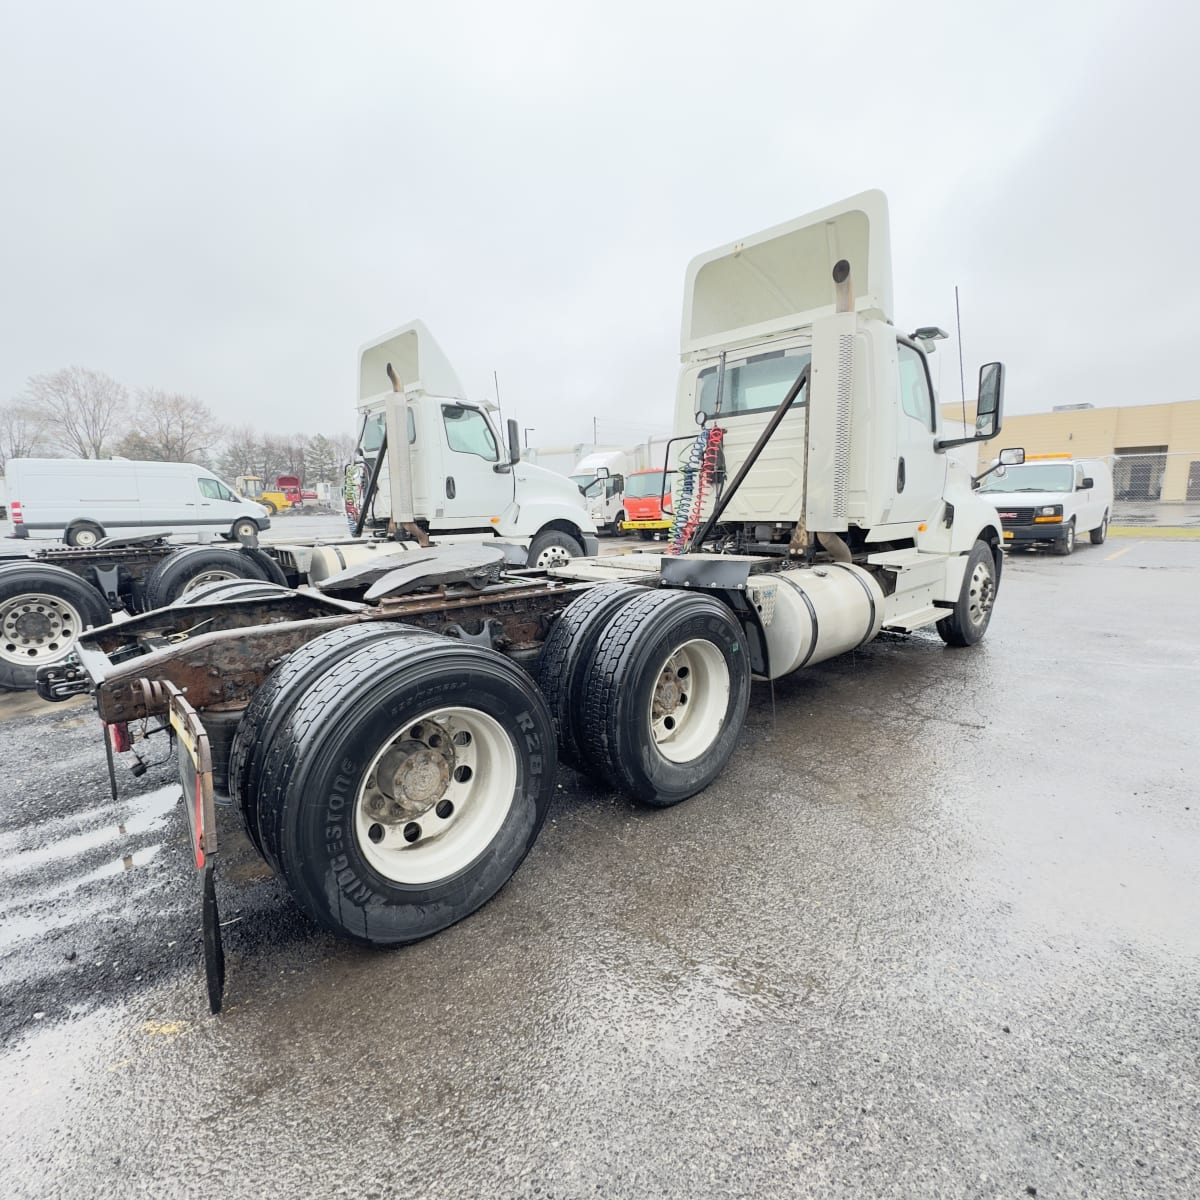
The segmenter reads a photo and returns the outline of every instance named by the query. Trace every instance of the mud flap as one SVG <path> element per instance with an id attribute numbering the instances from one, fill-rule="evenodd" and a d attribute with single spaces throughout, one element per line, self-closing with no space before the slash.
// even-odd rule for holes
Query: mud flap
<path id="1" fill-rule="evenodd" d="M 214 856 L 217 849 L 217 840 L 211 750 L 209 738 L 195 710 L 173 684 L 165 681 L 155 685 L 166 689 L 171 727 L 176 736 L 177 758 L 195 865 L 202 876 L 202 933 L 207 991 L 211 1013 L 221 1012 L 225 978 L 225 965 L 215 884 Z"/>
<path id="2" fill-rule="evenodd" d="M 225 979 L 225 964 L 215 886 L 214 869 L 211 862 L 205 868 L 203 874 L 202 925 L 206 981 L 210 1010 L 214 1015 L 221 1011 Z"/>

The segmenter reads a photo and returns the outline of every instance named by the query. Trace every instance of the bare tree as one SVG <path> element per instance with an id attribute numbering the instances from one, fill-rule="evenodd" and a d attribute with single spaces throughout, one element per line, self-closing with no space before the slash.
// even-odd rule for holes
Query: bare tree
<path id="1" fill-rule="evenodd" d="M 218 437 L 219 424 L 208 406 L 195 397 L 153 389 L 142 389 L 136 395 L 131 429 L 117 446 L 118 451 L 127 457 L 174 462 L 207 461 L 209 449 Z"/>
<path id="2" fill-rule="evenodd" d="M 66 453 L 83 458 L 100 458 L 105 440 L 126 408 L 128 396 L 125 387 L 102 372 L 75 366 L 48 374 L 31 377 L 28 384 L 29 406 L 44 422 L 48 437 Z"/>
<path id="3" fill-rule="evenodd" d="M 232 482 L 239 476 L 264 476 L 264 462 L 261 436 L 253 427 L 247 425 L 228 428 L 223 435 L 222 448 L 218 461 L 221 473 L 227 481 Z"/>
<path id="4" fill-rule="evenodd" d="M 0 407 L 0 473 L 3 473 L 8 459 L 36 457 L 48 451 L 49 447 L 42 418 L 25 403 L 17 401 Z"/>

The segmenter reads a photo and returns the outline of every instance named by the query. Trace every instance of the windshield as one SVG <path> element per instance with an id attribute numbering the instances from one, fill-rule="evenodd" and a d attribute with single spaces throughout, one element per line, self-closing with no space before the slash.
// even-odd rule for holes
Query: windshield
<path id="1" fill-rule="evenodd" d="M 807 348 L 796 348 L 755 355 L 739 361 L 727 361 L 719 413 L 728 416 L 777 408 L 812 356 Z M 717 416 L 717 395 L 718 369 L 714 366 L 700 372 L 695 397 L 695 413 Z M 797 407 L 806 403 L 807 386 L 794 402 Z"/>
<path id="2" fill-rule="evenodd" d="M 1074 467 L 1068 463 L 1033 463 L 1006 468 L 1006 474 L 992 473 L 982 484 L 979 491 L 985 493 L 1049 492 L 1069 492 L 1073 491 Z"/>
<path id="3" fill-rule="evenodd" d="M 632 475 L 626 478 L 626 485 L 624 490 L 626 497 L 635 498 L 661 497 L 665 491 L 663 471 Z"/>
<path id="4" fill-rule="evenodd" d="M 570 476 L 570 478 L 577 486 L 582 493 L 586 495 L 596 493 L 604 480 L 594 475 L 584 474 Z"/>

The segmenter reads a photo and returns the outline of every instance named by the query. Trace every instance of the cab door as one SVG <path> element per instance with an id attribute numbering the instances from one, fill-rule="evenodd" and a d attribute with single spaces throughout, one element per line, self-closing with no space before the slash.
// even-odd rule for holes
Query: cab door
<path id="1" fill-rule="evenodd" d="M 501 451 L 499 440 L 484 411 L 469 405 L 443 401 L 437 405 L 441 445 L 442 475 L 435 483 L 433 510 L 437 527 L 445 529 L 462 528 L 489 528 L 511 506 L 514 496 L 514 475 Z M 507 468 L 497 472 L 498 465 Z"/>
<path id="2" fill-rule="evenodd" d="M 943 497 L 947 466 L 945 454 L 935 451 L 936 419 L 932 387 L 924 354 L 906 341 L 897 341 L 899 398 L 896 420 L 894 499 L 887 524 L 931 521 L 936 518 Z"/>

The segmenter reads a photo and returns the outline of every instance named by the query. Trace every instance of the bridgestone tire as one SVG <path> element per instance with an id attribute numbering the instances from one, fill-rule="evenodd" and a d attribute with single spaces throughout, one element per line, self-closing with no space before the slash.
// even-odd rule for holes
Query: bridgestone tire
<path id="1" fill-rule="evenodd" d="M 616 789 L 650 806 L 672 806 L 704 789 L 719 774 L 734 751 L 748 708 L 751 672 L 741 627 L 730 611 L 717 599 L 704 594 L 659 590 L 631 601 L 605 629 L 603 640 L 587 672 L 583 693 L 583 750 L 590 767 Z M 668 757 L 652 728 L 656 689 L 666 668 L 690 648 L 712 664 L 707 669 L 712 686 L 704 683 L 704 674 L 691 667 L 690 721 L 712 712 L 696 730 L 707 735 L 694 754 L 681 760 Z M 727 691 L 720 682 L 722 672 L 727 678 Z"/>
<path id="2" fill-rule="evenodd" d="M 992 548 L 985 541 L 976 541 L 968 557 L 958 600 L 948 616 L 937 622 L 937 631 L 947 646 L 966 647 L 978 643 L 983 637 L 989 625 L 999 584 L 999 577 Z"/>
<path id="3" fill-rule="evenodd" d="M 254 695 L 244 712 L 230 753 L 228 789 L 241 814 L 246 832 L 259 852 L 278 873 L 279 865 L 271 849 L 278 837 L 274 833 L 265 845 L 260 830 L 260 818 L 257 799 L 264 763 L 270 756 L 275 734 L 314 680 L 348 656 L 368 646 L 409 634 L 436 636 L 402 623 L 381 621 L 343 627 L 326 632 L 285 658 Z"/>
<path id="4" fill-rule="evenodd" d="M 0 568 L 0 688 L 12 690 L 31 690 L 35 687 L 37 667 L 60 661 L 72 650 L 83 627 L 108 625 L 112 619 L 109 606 L 97 590 L 66 569 L 51 564 L 17 563 Z M 17 601 L 23 597 L 44 597 L 54 612 L 38 621 L 37 604 L 32 602 L 29 615 Z M 22 637 L 22 632 L 30 635 L 27 643 Z"/>
<path id="5" fill-rule="evenodd" d="M 1089 531 L 1090 544 L 1099 545 L 1105 543 L 1109 521 L 1109 514 L 1105 512 L 1101 525 L 1098 527 Z"/>
<path id="6" fill-rule="evenodd" d="M 573 558 L 584 556 L 584 548 L 574 537 L 562 531 L 552 529 L 540 532 L 534 537 L 528 553 L 527 564 L 529 568 L 560 565 Z"/>
<path id="7" fill-rule="evenodd" d="M 66 530 L 64 540 L 66 545 L 75 548 L 91 548 L 104 538 L 105 532 L 101 526 L 91 521 L 74 521 Z"/>
<path id="8" fill-rule="evenodd" d="M 497 652 L 433 637 L 407 636 L 358 650 L 313 681 L 274 737 L 259 793 L 260 820 L 285 882 L 299 906 L 320 926 L 354 941 L 383 946 L 401 945 L 432 935 L 474 912 L 505 885 L 535 841 L 553 796 L 556 759 L 552 724 L 544 702 L 527 674 Z M 503 758 L 481 758 L 467 799 L 458 800 L 458 828 L 483 832 L 478 841 L 466 841 L 469 858 L 454 857 L 462 842 L 421 839 L 421 847 L 447 845 L 446 874 L 432 873 L 422 882 L 408 882 L 384 873 L 364 850 L 376 837 L 360 838 L 362 788 L 384 751 L 416 723 L 439 720 L 444 712 L 472 714 L 490 729 Z M 391 850 L 389 863 L 405 862 L 403 847 Z M 486 813 L 495 825 L 474 822 L 478 812 Z M 397 874 L 420 874 L 401 865 Z M 431 820 L 427 813 L 409 824 Z M 487 744 L 482 733 L 473 744 Z"/>
<path id="9" fill-rule="evenodd" d="M 253 559 L 241 553 L 239 549 L 200 545 L 181 549 L 161 560 L 147 577 L 144 589 L 144 604 L 147 611 L 168 606 L 180 597 L 192 581 L 207 573 L 221 573 L 236 578 L 264 581 L 267 575 Z"/>
<path id="10" fill-rule="evenodd" d="M 603 633 L 618 612 L 635 598 L 647 594 L 646 588 L 626 583 L 610 583 L 592 588 L 572 603 L 560 614 L 543 645 L 538 661 L 536 679 L 550 711 L 557 735 L 560 761 L 579 770 L 588 770 L 587 760 L 581 748 L 583 712 L 583 683 Z"/>

